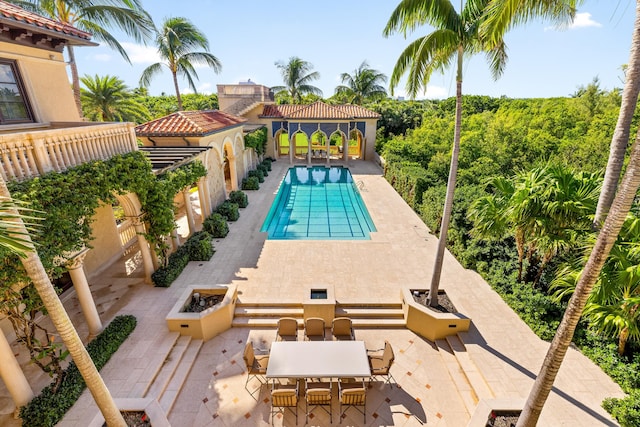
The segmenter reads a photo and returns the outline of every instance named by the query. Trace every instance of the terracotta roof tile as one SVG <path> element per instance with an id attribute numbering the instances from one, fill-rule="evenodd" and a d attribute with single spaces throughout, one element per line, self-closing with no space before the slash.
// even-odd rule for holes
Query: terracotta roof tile
<path id="1" fill-rule="evenodd" d="M 229 114 L 218 110 L 208 110 L 204 111 L 182 111 L 136 126 L 135 131 L 138 136 L 204 136 L 228 127 L 234 127 L 247 121 L 247 119 Z"/>
<path id="2" fill-rule="evenodd" d="M 261 117 L 267 117 L 289 119 L 327 119 L 352 120 L 362 118 L 379 118 L 380 115 L 372 111 L 357 105 L 330 105 L 320 101 L 307 105 L 294 105 L 292 104 L 278 105 L 271 104 L 265 105 Z"/>
<path id="3" fill-rule="evenodd" d="M 5 18 L 27 25 L 41 28 L 59 33 L 62 38 L 67 38 L 70 36 L 81 39 L 90 40 L 92 35 L 89 33 L 78 29 L 70 25 L 59 22 L 39 15 L 4 1 L 0 1 L 0 18 Z"/>

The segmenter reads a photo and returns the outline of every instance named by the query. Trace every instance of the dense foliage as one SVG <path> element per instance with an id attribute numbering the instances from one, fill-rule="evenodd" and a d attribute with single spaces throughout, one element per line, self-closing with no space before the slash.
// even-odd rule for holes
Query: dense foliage
<path id="1" fill-rule="evenodd" d="M 212 242 L 212 236 L 206 231 L 201 231 L 193 234 L 187 241 L 168 257 L 168 261 L 166 265 L 156 270 L 151 277 L 153 282 L 156 287 L 169 287 L 179 276 L 190 261 L 209 261 L 215 252 Z"/>
<path id="2" fill-rule="evenodd" d="M 78 399 L 86 387 L 85 382 L 75 364 L 71 362 L 64 373 L 62 383 L 58 392 L 53 392 L 51 386 L 44 388 L 40 394 L 20 410 L 20 416 L 25 427 L 51 427 L 57 424 Z M 89 354 L 98 370 L 102 369 L 120 346 L 135 329 L 137 322 L 135 317 L 130 315 L 122 315 L 116 317 L 97 337 L 86 346 Z"/>
<path id="3" fill-rule="evenodd" d="M 258 129 L 245 135 L 245 148 L 253 148 L 258 156 L 262 156 L 265 152 L 267 143 L 267 131 L 266 127 L 262 127 Z"/>

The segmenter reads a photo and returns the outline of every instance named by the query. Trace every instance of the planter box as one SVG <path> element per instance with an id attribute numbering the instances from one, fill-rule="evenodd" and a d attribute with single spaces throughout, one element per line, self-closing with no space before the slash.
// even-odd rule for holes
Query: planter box
<path id="1" fill-rule="evenodd" d="M 170 331 L 178 332 L 182 335 L 188 335 L 195 339 L 201 339 L 206 341 L 229 329 L 231 325 L 237 299 L 237 285 L 194 285 L 186 288 L 184 292 L 166 317 L 167 324 Z M 212 295 L 224 295 L 222 302 L 201 312 L 185 312 L 183 307 L 187 306 L 192 299 L 194 293 L 198 293 L 203 296 Z"/>
<path id="2" fill-rule="evenodd" d="M 147 414 L 153 427 L 171 427 L 164 412 L 157 401 L 152 398 L 114 398 L 117 408 L 121 411 L 142 411 Z M 88 425 L 88 427 L 102 427 L 105 421 L 102 413 L 99 412 Z"/>
<path id="3" fill-rule="evenodd" d="M 439 339 L 462 332 L 467 332 L 470 325 L 471 319 L 460 313 L 440 313 L 428 308 L 423 305 L 415 302 L 412 293 L 414 291 L 426 292 L 422 289 L 413 289 L 405 288 L 401 292 L 403 310 L 407 328 L 417 334 L 433 342 Z"/>
<path id="4" fill-rule="evenodd" d="M 492 411 L 503 411 L 512 412 L 521 411 L 523 408 L 525 403 L 525 399 L 509 399 L 506 398 L 502 399 L 491 399 L 487 400 L 483 399 L 479 402 L 466 427 L 486 427 L 490 415 Z"/>

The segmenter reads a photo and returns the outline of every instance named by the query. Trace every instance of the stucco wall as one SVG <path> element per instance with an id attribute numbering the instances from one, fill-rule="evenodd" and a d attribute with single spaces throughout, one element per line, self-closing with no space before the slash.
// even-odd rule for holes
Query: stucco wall
<path id="1" fill-rule="evenodd" d="M 61 53 L 12 44 L 0 41 L 0 57 L 17 61 L 17 65 L 37 123 L 45 123 L 55 121 L 79 121 L 80 119 L 74 100 L 73 94 L 64 59 Z"/>
<path id="2" fill-rule="evenodd" d="M 92 225 L 92 235 L 93 239 L 90 244 L 94 248 L 88 252 L 84 264 L 85 272 L 88 277 L 97 272 L 115 257 L 119 256 L 122 252 L 122 247 L 116 225 L 111 205 L 101 205 L 96 211 Z"/>

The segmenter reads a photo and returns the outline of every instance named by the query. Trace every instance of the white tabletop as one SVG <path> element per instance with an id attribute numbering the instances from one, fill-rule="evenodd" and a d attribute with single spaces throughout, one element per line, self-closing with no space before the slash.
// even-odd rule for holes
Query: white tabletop
<path id="1" fill-rule="evenodd" d="M 278 341 L 272 343 L 267 367 L 266 378 L 332 378 L 367 377 L 371 375 L 364 341 Z"/>

